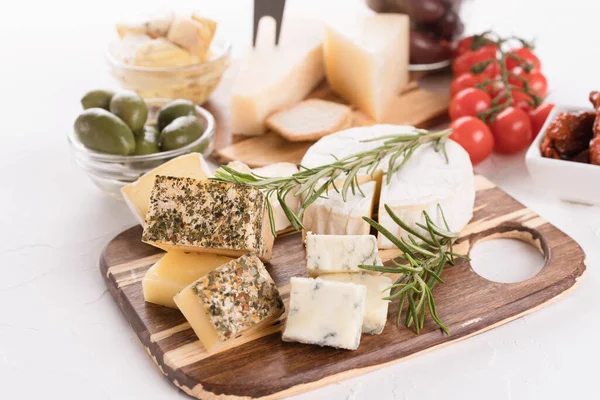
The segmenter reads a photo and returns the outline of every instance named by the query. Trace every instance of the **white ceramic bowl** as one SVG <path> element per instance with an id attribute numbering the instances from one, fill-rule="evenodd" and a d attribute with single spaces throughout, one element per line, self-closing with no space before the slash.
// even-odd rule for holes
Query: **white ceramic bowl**
<path id="1" fill-rule="evenodd" d="M 561 112 L 576 112 L 590 110 L 585 108 L 561 106 L 556 105 L 551 112 L 540 132 L 526 153 L 526 165 L 535 183 L 547 192 L 563 200 L 587 204 L 600 205 L 600 166 L 570 161 L 553 159 L 542 157 L 540 149 L 540 145 L 545 135 L 546 130 L 551 121 Z"/>

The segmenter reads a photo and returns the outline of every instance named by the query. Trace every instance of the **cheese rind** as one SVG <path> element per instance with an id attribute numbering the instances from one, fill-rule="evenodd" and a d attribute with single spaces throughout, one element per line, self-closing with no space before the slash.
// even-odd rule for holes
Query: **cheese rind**
<path id="1" fill-rule="evenodd" d="M 206 179 L 211 176 L 210 170 L 204 159 L 200 153 L 190 153 L 173 159 L 148 172 L 142 176 L 136 181 L 125 186 L 121 190 L 122 196 L 133 214 L 141 225 L 143 225 L 150 203 L 150 198 L 156 175 L 162 175 L 180 177 L 187 177 L 197 179 Z"/>
<path id="2" fill-rule="evenodd" d="M 383 297 L 389 296 L 390 290 L 389 288 L 392 284 L 392 279 L 386 276 L 381 275 L 346 273 L 328 274 L 320 276 L 321 279 L 330 281 L 343 282 L 348 282 L 365 286 L 366 290 L 366 297 L 363 318 L 362 333 L 369 334 L 381 334 L 385 326 L 387 319 L 389 300 L 383 300 Z"/>
<path id="3" fill-rule="evenodd" d="M 175 296 L 174 300 L 180 310 L 184 315 L 205 347 L 207 351 L 214 352 L 226 344 L 240 334 L 251 329 L 257 329 L 277 320 L 284 313 L 284 305 L 274 282 L 264 266 L 257 256 L 251 253 L 234 260 L 215 269 L 191 284 Z"/>
<path id="4" fill-rule="evenodd" d="M 251 251 L 256 253 L 264 261 L 271 260 L 273 241 L 265 198 L 262 192 L 248 185 L 163 176 L 158 174 L 152 191 L 149 209 L 145 221 L 142 241 L 168 251 L 175 250 L 195 252 L 205 252 L 233 256 L 239 256 Z"/>
<path id="5" fill-rule="evenodd" d="M 358 348 L 361 336 L 366 292 L 365 286 L 339 282 L 327 281 L 319 279 L 293 277 L 290 282 L 291 288 L 289 312 L 282 337 L 283 341 L 296 342 L 354 350 Z"/>
<path id="6" fill-rule="evenodd" d="M 306 209 L 303 216 L 303 224 L 306 230 L 317 234 L 330 235 L 366 235 L 370 232 L 370 227 L 369 223 L 363 220 L 363 217 L 371 217 L 376 199 L 377 183 L 372 181 L 360 184 L 362 193 L 357 190 L 353 195 L 350 189 L 344 202 L 342 194 L 337 192 L 332 188 L 326 196 L 319 198 Z M 342 188 L 340 183 L 337 188 Z"/>
<path id="7" fill-rule="evenodd" d="M 431 144 L 425 144 L 415 151 L 412 156 L 401 169 L 393 175 L 389 184 L 384 180 L 382 185 L 378 215 L 379 223 L 397 237 L 408 239 L 408 233 L 396 224 L 385 210 L 384 205 L 388 205 L 399 218 L 413 228 L 426 235 L 426 231 L 418 227 L 416 223 L 426 224 L 422 212 L 426 211 L 437 226 L 445 229 L 445 225 L 441 214 L 438 209 L 439 204 L 449 225 L 449 230 L 459 232 L 466 226 L 472 217 L 475 198 L 474 176 L 469 156 L 461 146 L 452 140 L 448 140 L 445 144 L 448 162 L 442 152 L 436 152 Z M 396 247 L 386 238 L 379 233 L 379 248 L 392 248 Z"/>
<path id="8" fill-rule="evenodd" d="M 276 163 L 263 167 L 252 169 L 245 164 L 239 161 L 233 161 L 227 164 L 227 166 L 243 173 L 254 173 L 262 177 L 270 178 L 277 177 L 288 177 L 298 172 L 298 168 L 295 164 L 286 162 Z M 272 193 L 269 198 L 273 211 L 274 220 L 277 233 L 284 231 L 292 225 L 288 219 L 277 197 L 276 193 Z M 287 206 L 296 213 L 300 205 L 300 200 L 292 190 L 284 199 Z"/>
<path id="9" fill-rule="evenodd" d="M 177 308 L 173 298 L 180 291 L 207 273 L 220 266 L 232 260 L 232 258 L 224 256 L 212 254 L 205 254 L 189 253 L 173 251 L 166 254 L 146 272 L 142 281 L 143 292 L 145 301 L 173 308 Z"/>
<path id="10" fill-rule="evenodd" d="M 273 46 L 273 39 L 265 46 L 260 44 L 243 57 L 238 74 L 235 80 L 231 97 L 231 128 L 234 133 L 244 135 L 259 135 L 265 133 L 266 129 L 265 121 L 270 114 L 280 109 L 291 106 L 305 98 L 310 92 L 324 77 L 324 70 L 322 46 L 322 25 L 309 20 L 290 20 L 283 25 L 279 45 Z"/>
<path id="11" fill-rule="evenodd" d="M 327 26 L 324 45 L 325 62 L 327 79 L 332 90 L 356 106 L 376 121 L 382 121 L 388 113 L 392 100 L 408 82 L 409 46 L 409 17 L 402 14 L 378 14 L 362 18 L 342 26 Z"/>
<path id="12" fill-rule="evenodd" d="M 365 272 L 359 268 L 359 265 L 383 265 L 378 255 L 377 240 L 375 236 L 369 235 L 321 235 L 308 232 L 306 238 L 307 275 L 312 276 L 318 276 L 324 274 L 353 272 L 356 273 Z"/>

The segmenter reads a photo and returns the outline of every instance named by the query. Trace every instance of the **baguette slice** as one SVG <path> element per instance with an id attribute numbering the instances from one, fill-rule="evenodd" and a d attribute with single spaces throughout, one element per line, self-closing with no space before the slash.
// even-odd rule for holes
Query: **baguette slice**
<path id="1" fill-rule="evenodd" d="M 266 126 L 279 134 L 289 141 L 314 141 L 337 131 L 351 127 L 352 119 L 352 115 L 351 108 L 345 105 L 320 99 L 309 99 L 301 102 L 290 108 L 272 114 L 266 121 Z"/>

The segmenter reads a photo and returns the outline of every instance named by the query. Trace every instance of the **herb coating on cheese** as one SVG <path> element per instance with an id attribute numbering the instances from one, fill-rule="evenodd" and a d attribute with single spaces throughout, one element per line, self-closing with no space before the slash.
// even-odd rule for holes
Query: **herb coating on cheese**
<path id="1" fill-rule="evenodd" d="M 236 336 L 240 332 L 259 323 L 267 318 L 280 316 L 284 310 L 283 302 L 275 284 L 262 263 L 255 254 L 248 254 L 217 268 L 195 282 L 192 287 L 193 292 L 202 300 L 205 309 L 220 339 L 224 341 Z"/>
<path id="2" fill-rule="evenodd" d="M 142 240 L 148 242 L 186 246 L 240 250 L 251 250 L 261 254 L 266 246 L 262 228 L 265 205 L 265 198 L 261 191 L 247 185 L 162 176 L 156 178 L 150 201 L 150 205 L 145 224 Z"/>

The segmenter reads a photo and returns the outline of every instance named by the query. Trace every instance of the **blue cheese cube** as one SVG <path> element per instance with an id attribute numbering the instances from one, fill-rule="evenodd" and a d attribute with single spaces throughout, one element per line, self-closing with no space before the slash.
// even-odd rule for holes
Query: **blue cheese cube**
<path id="1" fill-rule="evenodd" d="M 291 289 L 289 312 L 282 337 L 282 341 L 295 342 L 353 350 L 358 348 L 361 336 L 366 295 L 366 290 L 365 286 L 341 282 L 327 281 L 320 279 L 293 277 L 290 282 Z"/>
<path id="2" fill-rule="evenodd" d="M 383 330 L 387 320 L 389 300 L 384 300 L 383 297 L 389 296 L 392 283 L 392 279 L 384 275 L 358 274 L 342 273 L 340 274 L 330 274 L 322 275 L 320 278 L 324 280 L 340 282 L 350 282 L 356 284 L 365 286 L 366 290 L 366 299 L 363 319 L 362 332 L 366 334 L 380 334 Z"/>
<path id="3" fill-rule="evenodd" d="M 358 265 L 383 265 L 378 255 L 377 239 L 372 235 L 326 235 L 314 234 L 308 232 L 306 238 L 307 272 L 309 276 L 315 277 L 323 274 L 338 273 L 358 273 L 363 272 Z"/>

